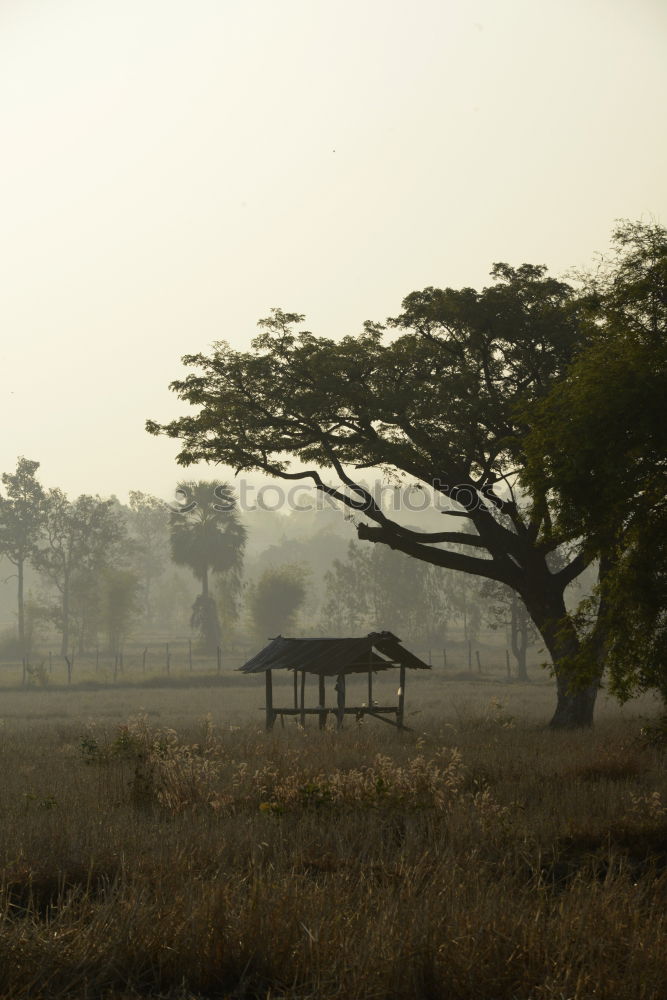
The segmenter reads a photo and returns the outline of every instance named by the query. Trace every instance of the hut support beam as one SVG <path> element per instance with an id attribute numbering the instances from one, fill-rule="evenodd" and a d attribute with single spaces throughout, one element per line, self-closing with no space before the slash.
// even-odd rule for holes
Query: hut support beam
<path id="1" fill-rule="evenodd" d="M 305 687 L 306 671 L 302 669 L 301 674 L 300 701 L 301 717 L 301 724 L 302 728 L 305 728 L 305 723 L 306 719 L 304 710 L 305 706 Z"/>
<path id="2" fill-rule="evenodd" d="M 402 664 L 400 667 L 399 680 L 398 702 L 397 721 L 397 725 L 399 729 L 403 729 L 405 698 L 405 688 L 406 672 L 405 668 Z"/>
<path id="3" fill-rule="evenodd" d="M 273 709 L 272 684 L 272 672 L 270 668 L 265 671 L 266 708 L 266 730 L 272 730 L 275 719 L 275 715 Z"/>
<path id="4" fill-rule="evenodd" d="M 325 707 L 325 679 L 323 674 L 319 674 L 319 706 L 322 711 Z M 326 714 L 323 710 L 319 715 L 319 728 L 323 730 L 326 726 Z"/>
<path id="5" fill-rule="evenodd" d="M 342 729 L 345 712 L 345 674 L 339 674 L 337 678 L 336 691 L 337 689 L 337 728 Z"/>

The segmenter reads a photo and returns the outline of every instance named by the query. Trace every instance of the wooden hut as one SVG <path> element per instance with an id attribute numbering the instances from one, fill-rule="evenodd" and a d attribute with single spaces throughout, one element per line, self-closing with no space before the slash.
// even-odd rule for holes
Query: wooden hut
<path id="1" fill-rule="evenodd" d="M 306 715 L 317 715 L 320 728 L 325 728 L 328 712 L 334 713 L 339 729 L 346 714 L 353 714 L 359 719 L 367 715 L 404 729 L 406 669 L 430 669 L 430 666 L 404 648 L 398 638 L 390 632 L 384 631 L 357 638 L 287 638 L 278 636 L 239 669 L 243 674 L 264 673 L 266 696 L 266 729 L 272 729 L 277 717 L 298 715 L 305 726 Z M 373 673 L 397 668 L 399 672 L 398 703 L 392 706 L 377 706 L 373 700 Z M 290 707 L 278 707 L 273 702 L 272 670 L 292 670 L 294 674 L 294 704 Z M 363 673 L 368 675 L 368 703 L 358 706 L 346 706 L 345 685 L 347 675 Z M 305 707 L 305 674 L 315 674 L 319 680 L 319 698 L 317 707 Z M 326 706 L 325 681 L 326 677 L 335 677 L 336 705 Z"/>

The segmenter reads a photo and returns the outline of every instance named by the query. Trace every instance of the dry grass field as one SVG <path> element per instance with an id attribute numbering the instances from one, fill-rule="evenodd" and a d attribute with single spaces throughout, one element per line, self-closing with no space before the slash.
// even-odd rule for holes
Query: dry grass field
<path id="1" fill-rule="evenodd" d="M 262 679 L 223 675 L 219 682 L 107 689 L 3 690 L 0 722 L 0 998 L 22 998 L 309 998 L 455 1000 L 661 1000 L 667 993 L 667 785 L 664 749 L 640 735 L 656 707 L 650 700 L 621 709 L 603 699 L 594 732 L 558 735 L 545 729 L 555 695 L 546 678 L 529 685 L 447 678 L 438 672 L 408 679 L 406 719 L 413 731 L 401 735 L 379 723 L 347 721 L 342 732 L 290 725 L 264 733 Z M 291 703 L 290 677 L 274 685 L 275 702 Z M 395 696 L 395 678 L 376 682 L 380 695 Z"/>

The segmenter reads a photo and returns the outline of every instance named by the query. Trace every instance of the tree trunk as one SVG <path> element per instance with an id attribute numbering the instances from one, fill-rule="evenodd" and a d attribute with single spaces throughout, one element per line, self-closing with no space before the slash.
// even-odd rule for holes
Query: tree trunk
<path id="1" fill-rule="evenodd" d="M 68 653 L 69 641 L 69 580 L 65 578 L 62 596 L 62 630 L 61 655 L 66 657 Z"/>
<path id="2" fill-rule="evenodd" d="M 552 729 L 590 728 L 593 724 L 594 709 L 597 695 L 600 686 L 599 679 L 585 687 L 569 690 L 568 678 L 556 672 L 557 686 L 557 707 L 549 724 Z"/>
<path id="3" fill-rule="evenodd" d="M 594 708 L 603 670 L 598 666 L 598 673 L 591 682 L 582 682 L 571 660 L 580 650 L 580 645 L 574 626 L 568 616 L 562 594 L 541 594 L 536 597 L 534 592 L 522 595 L 532 618 L 542 637 L 551 656 L 557 685 L 557 707 L 549 724 L 552 729 L 588 728 L 593 725 Z"/>
<path id="4" fill-rule="evenodd" d="M 527 664 L 528 632 L 528 622 L 527 617 L 524 613 L 521 623 L 518 635 L 518 655 L 517 659 L 518 663 L 518 679 L 522 681 L 528 681 Z"/>
<path id="5" fill-rule="evenodd" d="M 525 610 L 520 606 L 518 595 L 513 591 L 511 606 L 511 648 L 517 663 L 517 678 L 522 681 L 528 681 L 526 661 L 528 630 L 528 624 Z"/>
<path id="6" fill-rule="evenodd" d="M 20 652 L 22 658 L 26 656 L 25 639 L 24 597 L 24 560 L 19 558 L 17 562 L 18 582 L 18 633 Z"/>

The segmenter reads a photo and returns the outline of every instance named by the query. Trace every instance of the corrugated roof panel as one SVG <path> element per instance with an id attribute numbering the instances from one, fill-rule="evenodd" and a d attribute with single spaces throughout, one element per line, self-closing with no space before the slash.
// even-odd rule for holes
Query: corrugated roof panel
<path id="1" fill-rule="evenodd" d="M 415 669 L 430 669 L 428 665 L 402 647 L 398 638 L 388 631 L 357 638 L 286 638 L 279 635 L 238 670 L 245 673 L 257 673 L 272 669 L 302 669 L 312 673 L 334 676 L 340 673 L 356 673 L 389 668 L 398 664 Z"/>

